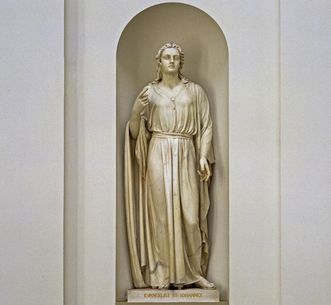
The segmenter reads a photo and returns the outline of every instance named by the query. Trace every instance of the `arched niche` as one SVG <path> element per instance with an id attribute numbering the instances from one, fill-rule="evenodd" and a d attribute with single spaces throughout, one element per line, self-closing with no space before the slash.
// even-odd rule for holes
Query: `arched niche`
<path id="1" fill-rule="evenodd" d="M 123 172 L 123 164 L 124 132 L 126 123 L 130 116 L 133 102 L 143 86 L 154 79 L 156 70 L 155 55 L 160 46 L 169 41 L 178 42 L 182 47 L 185 54 L 184 75 L 204 88 L 210 100 L 210 106 L 214 129 L 214 146 L 216 161 L 211 188 L 211 205 L 209 215 L 209 231 L 211 243 L 208 278 L 220 288 L 222 301 L 228 299 L 229 275 L 229 224 L 228 205 L 229 200 L 228 183 L 228 60 L 228 49 L 225 37 L 220 27 L 211 17 L 201 10 L 190 5 L 175 3 L 167 3 L 150 7 L 136 15 L 127 25 L 123 31 L 119 41 L 117 50 L 116 73 L 117 111 L 116 115 L 117 137 L 116 202 L 117 206 L 116 211 L 116 300 L 122 300 L 126 299 L 126 289 L 132 288 L 125 223 Z"/>

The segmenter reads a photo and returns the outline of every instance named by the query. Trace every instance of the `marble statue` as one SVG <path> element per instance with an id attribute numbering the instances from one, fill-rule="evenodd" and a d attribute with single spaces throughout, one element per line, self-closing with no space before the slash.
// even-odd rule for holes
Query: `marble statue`
<path id="1" fill-rule="evenodd" d="M 167 43 L 161 47 L 156 56 L 157 64 L 157 77 L 140 92 L 134 103 L 131 117 L 127 125 L 125 143 L 125 194 L 126 216 L 130 260 L 133 283 L 136 288 L 148 287 L 161 289 L 193 287 L 204 288 L 215 288 L 214 284 L 205 279 L 209 259 L 207 216 L 210 203 L 208 189 L 212 173 L 211 166 L 214 162 L 212 143 L 212 123 L 210 115 L 208 98 L 201 86 L 185 78 L 182 73 L 184 54 L 180 46 L 174 43 Z"/>

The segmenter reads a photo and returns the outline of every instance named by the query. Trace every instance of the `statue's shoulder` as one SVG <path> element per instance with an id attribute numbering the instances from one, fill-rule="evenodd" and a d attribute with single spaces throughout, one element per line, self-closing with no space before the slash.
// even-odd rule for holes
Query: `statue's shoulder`
<path id="1" fill-rule="evenodd" d="M 156 80 L 154 80 L 146 84 L 145 88 L 147 88 L 150 90 L 148 91 L 154 90 L 158 83 Z"/>
<path id="2" fill-rule="evenodd" d="M 186 87 L 192 90 L 195 90 L 196 88 L 196 83 L 186 78 L 183 78 L 182 81 Z"/>
<path id="3" fill-rule="evenodd" d="M 204 90 L 201 85 L 198 84 L 192 81 L 188 81 L 186 84 L 189 88 L 193 90 L 197 93 L 202 92 L 204 92 Z"/>
<path id="4" fill-rule="evenodd" d="M 152 81 L 148 83 L 144 86 L 144 89 L 153 87 L 155 85 L 154 81 Z"/>
<path id="5" fill-rule="evenodd" d="M 153 81 L 148 83 L 143 87 L 142 91 L 143 91 L 147 90 L 149 96 L 151 93 L 151 91 L 155 85 L 153 82 Z"/>

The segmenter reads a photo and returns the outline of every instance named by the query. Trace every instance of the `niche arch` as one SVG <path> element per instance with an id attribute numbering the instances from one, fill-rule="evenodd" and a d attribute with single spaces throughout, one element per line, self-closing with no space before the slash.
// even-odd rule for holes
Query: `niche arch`
<path id="1" fill-rule="evenodd" d="M 173 41 L 181 45 L 185 54 L 184 75 L 204 88 L 209 98 L 214 130 L 214 146 L 216 161 L 213 178 L 211 185 L 211 205 L 209 215 L 209 232 L 211 243 L 208 279 L 214 282 L 220 290 L 222 300 L 228 300 L 229 274 L 229 184 L 228 106 L 229 59 L 227 42 L 223 32 L 217 23 L 207 14 L 198 8 L 186 4 L 172 3 L 165 3 L 156 5 L 143 10 L 129 21 L 122 33 L 117 46 L 116 67 L 116 130 L 117 143 L 116 154 L 117 167 L 116 172 L 116 288 L 116 300 L 122 300 L 126 299 L 126 289 L 132 287 L 126 235 L 124 202 L 123 165 L 124 132 L 126 123 L 129 119 L 133 102 L 143 86 L 155 78 L 156 72 L 155 55 L 157 51 L 164 42 Z"/>

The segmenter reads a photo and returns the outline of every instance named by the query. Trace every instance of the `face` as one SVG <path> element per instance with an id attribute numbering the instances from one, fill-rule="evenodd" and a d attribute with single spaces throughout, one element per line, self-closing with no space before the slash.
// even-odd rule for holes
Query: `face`
<path id="1" fill-rule="evenodd" d="M 163 73 L 172 74 L 178 74 L 178 72 L 180 64 L 180 55 L 178 50 L 174 48 L 167 48 L 162 52 L 161 59 L 161 68 Z"/>

